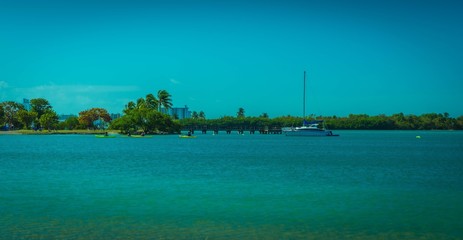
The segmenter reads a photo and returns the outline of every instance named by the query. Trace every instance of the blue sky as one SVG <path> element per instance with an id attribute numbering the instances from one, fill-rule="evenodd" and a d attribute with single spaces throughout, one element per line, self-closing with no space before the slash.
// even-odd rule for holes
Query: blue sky
<path id="1" fill-rule="evenodd" d="M 247 116 L 257 116 L 265 112 L 274 117 L 285 115 L 302 116 L 302 89 L 303 71 L 307 70 L 307 114 L 345 116 L 351 113 L 365 113 L 370 115 L 399 113 L 418 114 L 433 112 L 447 112 L 454 117 L 463 115 L 463 58 L 463 5 L 455 1 L 200 1 L 48 1 L 0 0 L 0 101 L 42 97 L 48 99 L 57 112 L 63 114 L 74 113 L 94 107 L 106 108 L 111 112 L 121 112 L 127 102 L 164 89 L 171 93 L 175 107 L 188 105 L 191 110 L 202 111 L 210 118 L 236 114 L 238 108 L 243 107 Z"/>

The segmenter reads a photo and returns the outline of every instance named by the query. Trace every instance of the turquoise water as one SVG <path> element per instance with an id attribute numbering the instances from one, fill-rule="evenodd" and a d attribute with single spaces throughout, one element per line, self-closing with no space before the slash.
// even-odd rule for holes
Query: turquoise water
<path id="1" fill-rule="evenodd" d="M 82 135 L 54 135 L 46 136 L 0 135 L 0 239 L 36 238 L 47 239 L 255 239 L 305 239 L 309 238 L 382 239 L 463 239 L 463 132 L 416 131 L 337 131 L 342 137 L 286 137 L 282 135 L 197 135 L 197 139 L 180 139 L 176 136 L 156 136 L 144 139 L 118 138 L 103 139 Z"/>

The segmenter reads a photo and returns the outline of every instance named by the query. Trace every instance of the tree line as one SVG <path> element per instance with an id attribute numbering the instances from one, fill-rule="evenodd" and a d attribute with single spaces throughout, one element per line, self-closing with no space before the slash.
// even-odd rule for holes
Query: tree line
<path id="1" fill-rule="evenodd" d="M 120 130 L 121 132 L 126 133 L 141 131 L 145 133 L 179 133 L 182 127 L 178 120 L 173 119 L 172 117 L 162 111 L 164 108 L 166 113 L 172 106 L 172 102 L 171 95 L 165 90 L 159 90 L 156 98 L 153 94 L 149 94 L 144 98 L 139 98 L 136 102 L 130 101 L 125 107 L 123 116 L 111 122 L 110 129 Z"/>
<path id="2" fill-rule="evenodd" d="M 110 114 L 104 108 L 93 108 L 86 110 L 80 112 L 78 117 L 76 116 L 72 116 L 62 122 L 59 122 L 59 116 L 54 110 L 49 101 L 43 98 L 30 99 L 30 109 L 26 109 L 24 105 L 22 104 L 11 101 L 7 101 L 0 103 L 0 126 L 9 130 L 27 129 L 42 130 L 49 130 L 66 129 L 70 130 L 81 129 L 97 129 L 102 128 L 105 123 L 109 123 L 111 120 Z"/>
<path id="3" fill-rule="evenodd" d="M 269 118 L 268 114 L 264 113 L 257 117 L 246 117 L 243 108 L 239 108 L 236 116 L 226 116 L 216 119 L 209 119 L 194 117 L 187 119 L 182 119 L 180 122 L 185 130 L 192 129 L 242 129 L 252 129 L 257 130 L 266 128 L 269 129 L 296 126 L 301 126 L 304 120 L 308 121 L 317 120 L 324 120 L 326 128 L 334 130 L 463 130 L 463 116 L 456 118 L 450 117 L 448 113 L 428 113 L 417 116 L 418 115 L 398 113 L 388 116 L 383 114 L 379 115 L 371 116 L 364 114 L 351 114 L 345 117 L 329 116 L 317 116 L 311 115 L 305 118 L 294 116 L 284 116 L 273 118 Z"/>
<path id="4" fill-rule="evenodd" d="M 107 110 L 103 108 L 92 108 L 79 112 L 79 116 L 72 116 L 61 122 L 59 121 L 59 117 L 47 99 L 42 98 L 30 99 L 30 110 L 26 109 L 24 105 L 13 101 L 0 102 L 0 128 L 7 130 L 32 129 L 37 130 L 70 130 L 89 129 L 93 130 L 100 129 L 110 129 L 119 130 L 123 132 L 130 132 L 143 131 L 147 133 L 152 132 L 162 132 L 169 133 L 180 132 L 181 127 L 180 123 L 169 116 L 165 112 L 172 107 L 172 102 L 171 95 L 165 90 L 159 90 L 156 96 L 149 94 L 144 98 L 140 98 L 135 102 L 131 101 L 125 107 L 123 111 L 124 115 L 120 118 L 113 120 Z"/>
<path id="5" fill-rule="evenodd" d="M 22 104 L 11 101 L 7 101 L 0 103 L 0 126 L 8 127 L 8 129 L 31 129 L 32 127 L 41 128 L 51 128 L 58 123 L 58 116 L 49 103 L 46 99 L 40 98 L 30 100 L 30 110 L 27 110 Z"/>
<path id="6" fill-rule="evenodd" d="M 178 120 L 165 113 L 172 107 L 171 95 L 165 90 L 159 90 L 156 96 L 148 94 L 143 98 L 128 102 L 123 110 L 123 117 L 112 120 L 109 113 L 103 108 L 92 108 L 79 112 L 79 116 L 68 117 L 64 122 L 59 122 L 57 113 L 46 99 L 42 98 L 31 99 L 29 111 L 22 104 L 11 101 L 0 102 L 0 128 L 7 129 L 35 129 L 58 130 L 65 129 L 69 130 L 82 129 L 113 129 L 126 133 L 140 131 L 147 133 L 177 133 L 184 129 L 252 129 L 257 130 L 267 128 L 277 128 L 295 126 L 300 126 L 304 120 L 302 117 L 292 116 L 285 116 L 270 118 L 266 112 L 257 117 L 245 116 L 244 108 L 239 108 L 235 116 L 226 116 L 215 119 L 207 119 L 203 111 L 193 113 L 191 118 Z M 326 127 L 330 129 L 377 130 L 463 130 L 463 116 L 455 118 L 450 117 L 448 113 L 428 113 L 420 115 L 398 113 L 388 116 L 383 114 L 372 116 L 364 114 L 351 114 L 345 117 L 329 116 L 317 116 L 311 115 L 305 118 L 306 121 L 324 119 Z"/>
<path id="7" fill-rule="evenodd" d="M 333 129 L 351 129 L 380 130 L 463 130 L 463 116 L 455 118 L 450 117 L 448 113 L 428 113 L 420 115 L 398 113 L 390 116 L 387 116 L 383 114 L 374 116 L 370 116 L 365 114 L 351 114 L 346 117 L 326 117 L 326 125 Z"/>

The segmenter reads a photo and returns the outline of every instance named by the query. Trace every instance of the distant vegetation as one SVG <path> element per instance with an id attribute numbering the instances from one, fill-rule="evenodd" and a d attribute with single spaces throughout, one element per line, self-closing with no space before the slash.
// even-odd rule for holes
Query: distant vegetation
<path id="1" fill-rule="evenodd" d="M 328 116 L 330 117 L 320 116 L 316 117 L 312 115 L 306 118 L 307 121 L 321 119 L 325 120 L 326 127 L 334 130 L 338 129 L 361 130 L 463 130 L 463 116 L 456 118 L 451 118 L 448 113 L 440 114 L 432 113 L 424 114 L 419 116 L 413 115 L 405 115 L 401 113 L 390 116 L 383 115 L 371 116 L 362 113 L 358 115 L 352 114 L 346 117 Z M 304 119 L 302 117 L 286 116 L 273 118 L 269 118 L 268 114 L 264 113 L 258 117 L 244 117 L 244 110 L 240 108 L 236 117 L 227 116 L 216 119 L 194 118 L 180 120 L 185 129 L 193 128 L 196 129 L 201 129 L 205 127 L 209 129 L 227 129 L 225 128 L 238 129 L 242 128 L 247 129 L 278 128 L 292 126 L 301 126 Z"/>
<path id="2" fill-rule="evenodd" d="M 63 122 L 59 122 L 59 117 L 47 100 L 43 98 L 30 99 L 30 109 L 28 110 L 21 104 L 12 101 L 8 101 L 0 103 L 0 128 L 11 130 L 19 130 L 21 129 L 28 130 L 32 129 L 37 130 L 63 130 L 90 129 L 94 130 L 103 128 L 103 126 L 111 121 L 110 116 L 106 110 L 102 108 L 93 108 L 80 112 L 78 117 L 74 116 L 70 117 Z"/>
<path id="3" fill-rule="evenodd" d="M 40 98 L 30 100 L 30 110 L 26 110 L 23 105 L 12 101 L 7 101 L 0 103 L 0 126 L 7 126 L 11 129 L 30 129 L 33 127 L 37 129 L 41 128 L 50 129 L 55 127 L 58 123 L 58 116 L 49 103 L 46 99 Z"/>
<path id="4" fill-rule="evenodd" d="M 114 129 L 119 130 L 124 133 L 130 132 L 141 131 L 148 133 L 177 133 L 181 131 L 181 126 L 178 120 L 173 119 L 168 115 L 161 112 L 162 107 L 167 110 L 172 107 L 171 95 L 166 90 L 159 90 L 156 98 L 153 94 L 149 94 L 144 98 L 139 98 L 136 103 L 131 101 L 126 106 L 124 110 L 124 115 L 120 118 L 114 120 L 110 125 L 110 129 Z"/>
<path id="5" fill-rule="evenodd" d="M 60 122 L 57 114 L 46 99 L 40 98 L 30 100 L 30 110 L 25 109 L 23 105 L 12 101 L 8 101 L 0 103 L 0 128 L 6 130 L 34 129 L 35 130 L 89 130 L 108 129 L 119 130 L 124 133 L 131 132 L 143 131 L 147 133 L 177 133 L 181 131 L 181 126 L 178 120 L 174 120 L 168 115 L 161 112 L 162 107 L 167 110 L 172 107 L 171 95 L 166 90 L 159 90 L 156 98 L 153 94 L 149 94 L 144 98 L 140 98 L 136 102 L 129 102 L 123 111 L 124 115 L 120 118 L 112 120 L 106 109 L 102 108 L 93 108 L 79 112 L 79 116 L 71 116 L 64 121 Z"/>
<path id="6" fill-rule="evenodd" d="M 139 98 L 136 102 L 130 101 L 123 110 L 124 114 L 121 118 L 112 120 L 108 112 L 102 108 L 92 108 L 80 112 L 78 117 L 70 117 L 63 122 L 59 122 L 57 113 L 46 99 L 40 98 L 30 100 L 30 110 L 26 110 L 23 105 L 12 101 L 0 102 L 0 129 L 68 130 L 86 129 L 90 130 L 107 129 L 118 130 L 125 133 L 130 132 L 143 131 L 147 133 L 177 133 L 184 129 L 206 129 L 210 130 L 217 129 L 241 129 L 245 130 L 252 129 L 256 130 L 278 128 L 292 126 L 300 126 L 304 119 L 300 117 L 286 116 L 270 118 L 266 112 L 257 117 L 246 116 L 243 108 L 238 109 L 236 116 L 226 116 L 216 119 L 207 119 L 203 111 L 192 113 L 192 118 L 179 120 L 166 114 L 162 110 L 172 108 L 172 102 L 171 96 L 166 90 L 159 90 L 156 96 L 149 94 L 144 98 Z M 463 116 L 456 118 L 450 117 L 448 113 L 430 113 L 419 115 L 398 113 L 390 116 L 384 115 L 371 116 L 364 114 L 351 114 L 345 117 L 329 116 L 308 116 L 306 120 L 324 119 L 326 127 L 330 129 L 375 130 L 463 130 Z"/>
<path id="7" fill-rule="evenodd" d="M 325 117 L 327 126 L 333 129 L 354 129 L 377 130 L 463 130 L 463 116 L 456 118 L 451 118 L 448 113 L 428 113 L 417 116 L 412 114 L 405 115 L 402 113 L 399 113 L 389 116 L 384 115 L 370 116 L 363 114 L 356 115 L 352 114 L 347 117 Z"/>

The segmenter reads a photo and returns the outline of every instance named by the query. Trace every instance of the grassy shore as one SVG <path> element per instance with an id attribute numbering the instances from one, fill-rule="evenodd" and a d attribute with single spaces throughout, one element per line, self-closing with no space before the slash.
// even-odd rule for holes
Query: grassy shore
<path id="1" fill-rule="evenodd" d="M 79 134 L 83 135 L 88 134 L 92 135 L 97 134 L 103 134 L 106 132 L 114 134 L 118 134 L 120 132 L 116 131 L 95 130 L 49 130 L 51 131 L 45 130 L 41 131 L 27 130 L 16 130 L 12 131 L 0 131 L 0 134 L 15 134 L 36 135 L 40 135 L 61 134 Z"/>

